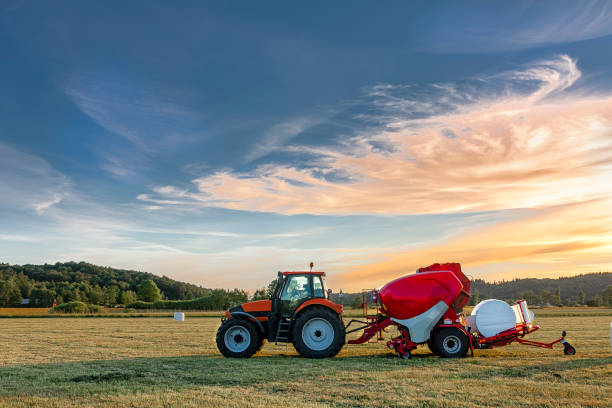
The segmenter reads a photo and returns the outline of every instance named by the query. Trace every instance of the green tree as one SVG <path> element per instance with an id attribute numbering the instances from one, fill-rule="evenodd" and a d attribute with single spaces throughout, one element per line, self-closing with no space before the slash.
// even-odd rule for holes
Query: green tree
<path id="1" fill-rule="evenodd" d="M 273 294 L 277 283 L 277 279 L 274 279 L 267 285 L 266 292 L 267 297 L 270 298 Z"/>
<path id="2" fill-rule="evenodd" d="M 602 306 L 602 297 L 599 295 L 595 295 L 593 299 L 595 307 L 596 306 Z"/>
<path id="3" fill-rule="evenodd" d="M 15 282 L 12 280 L 5 281 L 0 281 L 0 306 L 12 306 L 21 304 L 22 298 L 21 293 Z"/>
<path id="4" fill-rule="evenodd" d="M 551 293 L 546 290 L 542 290 L 539 292 L 539 296 L 541 300 L 542 304 L 546 305 L 550 303 L 551 299 Z"/>
<path id="5" fill-rule="evenodd" d="M 469 305 L 473 306 L 479 303 L 480 301 L 480 294 L 478 290 L 479 289 L 474 289 L 472 292 L 469 302 Z"/>
<path id="6" fill-rule="evenodd" d="M 104 300 L 104 292 L 102 288 L 97 284 L 93 286 L 90 292 L 89 297 L 90 303 L 94 304 L 99 305 L 103 304 Z"/>
<path id="7" fill-rule="evenodd" d="M 539 297 L 535 294 L 533 290 L 529 290 L 523 294 L 523 298 L 527 301 L 528 305 L 535 305 L 540 303 Z"/>
<path id="8" fill-rule="evenodd" d="M 554 304 L 558 306 L 562 305 L 561 296 L 561 289 L 558 285 L 553 296 L 553 300 Z"/>
<path id="9" fill-rule="evenodd" d="M 142 282 L 138 287 L 138 299 L 144 301 L 149 302 L 153 302 L 161 299 L 161 294 L 160 290 L 153 280 L 149 279 Z"/>
<path id="10" fill-rule="evenodd" d="M 588 306 L 597 307 L 602 306 L 602 297 L 599 295 L 597 295 L 593 297 L 593 299 L 587 301 L 586 303 Z"/>
<path id="11" fill-rule="evenodd" d="M 602 294 L 602 302 L 604 306 L 612 306 L 612 285 L 608 285 Z"/>
<path id="12" fill-rule="evenodd" d="M 118 300 L 119 292 L 120 291 L 118 286 L 111 286 L 106 288 L 104 292 L 104 304 L 109 307 L 113 307 L 117 304 Z"/>
<path id="13" fill-rule="evenodd" d="M 259 300 L 263 300 L 268 299 L 267 290 L 266 288 L 262 288 L 255 291 L 251 299 L 253 301 Z"/>
<path id="14" fill-rule="evenodd" d="M 585 301 L 585 296 L 586 296 L 585 292 L 581 289 L 578 294 L 578 302 L 580 305 L 584 305 Z"/>
<path id="15" fill-rule="evenodd" d="M 50 307 L 55 299 L 56 295 L 55 291 L 50 290 L 43 286 L 41 286 L 32 288 L 30 295 L 31 297 L 31 302 L 32 304 L 44 307 Z"/>
<path id="16" fill-rule="evenodd" d="M 119 303 L 125 305 L 131 304 L 137 300 L 137 296 L 135 292 L 130 290 L 125 290 L 127 291 L 121 291 L 120 295 L 119 296 Z"/>

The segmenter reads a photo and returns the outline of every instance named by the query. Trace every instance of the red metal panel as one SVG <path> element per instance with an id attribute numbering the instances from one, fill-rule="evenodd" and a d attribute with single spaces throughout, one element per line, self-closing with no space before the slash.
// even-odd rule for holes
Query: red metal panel
<path id="1" fill-rule="evenodd" d="M 450 271 L 458 278 L 463 286 L 463 288 L 461 292 L 454 301 L 451 306 L 458 314 L 462 309 L 462 308 L 468 304 L 470 296 L 471 283 L 470 279 L 465 276 L 462 271 L 459 263 L 446 263 L 442 264 L 436 263 L 426 267 L 418 268 L 417 273 L 436 271 Z"/>
<path id="2" fill-rule="evenodd" d="M 454 273 L 449 271 L 442 271 L 440 272 L 428 272 L 405 276 L 395 280 L 387 284 L 378 292 L 378 296 L 384 305 L 387 314 L 391 317 L 399 319 L 407 319 L 421 314 L 428 310 L 436 304 L 441 301 L 450 306 L 452 303 L 461 292 L 463 287 L 461 283 Z"/>
<path id="3" fill-rule="evenodd" d="M 322 298 L 315 298 L 307 301 L 303 303 L 296 309 L 296 313 L 308 306 L 313 305 L 320 305 L 331 309 L 339 315 L 341 315 L 343 310 L 343 306 Z"/>
<path id="4" fill-rule="evenodd" d="M 286 271 L 281 273 L 286 276 L 289 275 L 305 274 L 309 274 L 316 275 L 325 276 L 325 272 L 305 271 Z"/>

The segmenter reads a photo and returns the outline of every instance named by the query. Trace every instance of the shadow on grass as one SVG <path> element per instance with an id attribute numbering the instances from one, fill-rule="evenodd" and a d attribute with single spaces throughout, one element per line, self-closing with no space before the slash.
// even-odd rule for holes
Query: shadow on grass
<path id="1" fill-rule="evenodd" d="M 531 364 L 519 367 L 497 368 L 470 372 L 459 374 L 457 378 L 470 378 L 472 379 L 498 377 L 518 377 L 527 378 L 538 377 L 544 375 L 561 379 L 570 371 L 575 371 L 586 368 L 599 367 L 604 367 L 612 364 L 612 357 L 600 358 L 588 358 L 578 359 L 574 357 L 568 357 L 568 359 L 547 364 Z"/>
<path id="2" fill-rule="evenodd" d="M 0 397 L 17 395 L 46 397 L 51 396 L 83 396 L 105 394 L 120 394 L 217 386 L 227 387 L 244 386 L 262 386 L 266 383 L 272 383 L 271 390 L 295 387 L 296 383 L 335 381 L 366 379 L 371 372 L 385 372 L 402 371 L 402 375 L 409 375 L 412 370 L 420 371 L 443 366 L 450 361 L 422 353 L 409 360 L 401 360 L 389 352 L 364 356 L 343 356 L 330 359 L 315 360 L 302 358 L 296 355 L 282 356 L 259 356 L 249 359 L 229 359 L 218 356 L 194 356 L 85 361 L 62 363 L 0 367 Z M 479 370 L 470 369 L 467 374 L 459 374 L 459 378 L 520 377 L 529 377 L 543 374 L 553 376 L 561 376 L 565 370 L 570 370 L 612 364 L 612 358 L 574 359 L 565 361 L 519 368 L 506 368 Z"/>
<path id="3" fill-rule="evenodd" d="M 192 388 L 204 386 L 247 386 L 268 383 L 286 384 L 288 379 L 293 382 L 310 381 L 315 377 L 323 380 L 350 376 L 359 377 L 373 371 L 386 371 L 416 369 L 441 364 L 443 360 L 424 355 L 408 360 L 402 360 L 389 353 L 362 356 L 345 356 L 328 359 L 306 359 L 296 355 L 282 356 L 258 356 L 248 359 L 230 359 L 219 356 L 195 356 L 84 361 L 64 363 L 42 364 L 0 367 L 0 397 L 17 395 L 40 396 L 51 396 L 64 395 L 79 396 L 101 394 L 118 394 L 151 390 Z"/>

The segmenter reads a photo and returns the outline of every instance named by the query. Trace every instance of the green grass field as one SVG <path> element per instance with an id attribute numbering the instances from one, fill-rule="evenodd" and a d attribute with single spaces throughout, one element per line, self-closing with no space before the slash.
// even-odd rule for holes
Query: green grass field
<path id="1" fill-rule="evenodd" d="M 429 406 L 436 407 L 536 406 L 547 407 L 612 407 L 612 362 L 609 333 L 612 309 L 562 309 L 536 310 L 536 321 L 543 329 L 528 337 L 535 340 L 554 340 L 564 328 L 568 331 L 568 340 L 577 348 L 577 356 L 564 356 L 560 347 L 552 351 L 513 344 L 499 349 L 476 351 L 474 356 L 456 360 L 441 359 L 431 355 L 427 348 L 419 348 L 411 360 L 399 360 L 381 343 L 345 346 L 336 359 L 310 360 L 299 357 L 291 345 L 276 346 L 267 343 L 260 354 L 245 360 L 224 359 L 217 351 L 213 339 L 220 320 L 215 318 L 188 318 L 183 322 L 174 322 L 169 317 L 136 319 L 28 318 L 0 319 L 0 406 L 20 407 L 39 406 L 67 407 L 114 406 L 150 407 L 168 406 L 263 407 L 309 407 L 328 406 L 351 407 Z"/>

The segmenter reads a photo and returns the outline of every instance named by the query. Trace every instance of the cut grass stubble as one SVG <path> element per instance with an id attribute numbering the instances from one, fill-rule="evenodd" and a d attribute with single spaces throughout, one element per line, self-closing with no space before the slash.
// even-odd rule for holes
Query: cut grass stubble
<path id="1" fill-rule="evenodd" d="M 0 405 L 23 407 L 36 405 L 55 406 L 254 406 L 258 407 L 285 406 L 461 406 L 472 407 L 495 406 L 583 406 L 612 407 L 612 362 L 609 340 L 610 317 L 604 316 L 537 316 L 537 323 L 544 328 L 528 338 L 545 341 L 558 338 L 562 330 L 568 330 L 568 339 L 578 350 L 577 356 L 564 356 L 561 347 L 549 350 L 528 347 L 515 344 L 497 349 L 476 351 L 475 357 L 455 360 L 440 359 L 431 355 L 427 348 L 419 347 L 411 360 L 399 360 L 385 347 L 384 342 L 345 346 L 337 358 L 320 360 L 305 359 L 298 356 L 291 345 L 276 346 L 266 343 L 261 353 L 250 359 L 226 359 L 220 356 L 214 343 L 214 336 L 219 323 L 217 319 L 189 319 L 177 323 L 168 318 L 118 319 L 1 319 L 0 324 Z"/>

